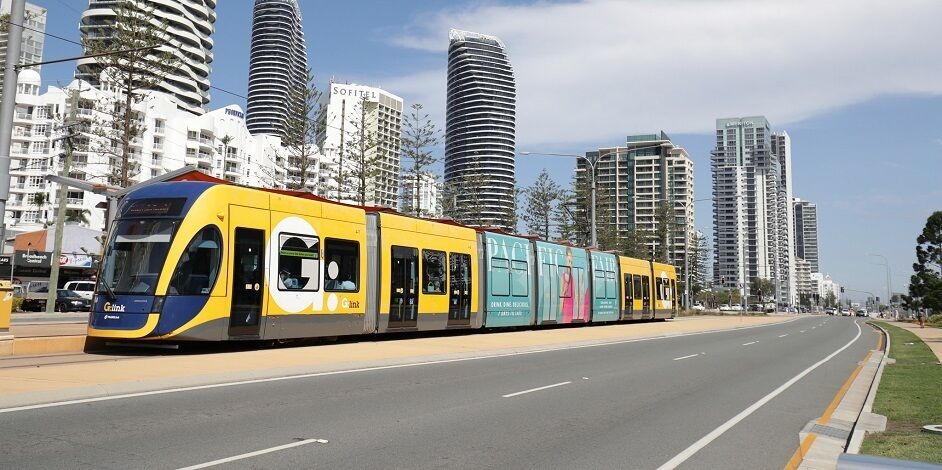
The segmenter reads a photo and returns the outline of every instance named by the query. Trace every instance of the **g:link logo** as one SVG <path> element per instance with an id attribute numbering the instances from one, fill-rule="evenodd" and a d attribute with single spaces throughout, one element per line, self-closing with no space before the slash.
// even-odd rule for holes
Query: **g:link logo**
<path id="1" fill-rule="evenodd" d="M 124 305 L 116 305 L 109 303 L 111 302 L 106 302 L 103 306 L 103 310 L 106 312 L 113 312 L 122 313 L 126 310 Z"/>

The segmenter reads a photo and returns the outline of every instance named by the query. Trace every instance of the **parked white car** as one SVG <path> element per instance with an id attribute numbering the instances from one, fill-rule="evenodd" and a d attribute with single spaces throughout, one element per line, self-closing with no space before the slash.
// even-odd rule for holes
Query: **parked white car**
<path id="1" fill-rule="evenodd" d="M 737 304 L 738 305 L 732 305 L 730 308 L 731 311 L 742 311 L 743 309 L 743 307 L 742 306 Z"/>
<path id="2" fill-rule="evenodd" d="M 732 310 L 729 304 L 723 304 L 719 306 L 719 311 L 723 312 L 724 311 L 730 311 Z"/>
<path id="3" fill-rule="evenodd" d="M 96 284 L 96 281 L 70 281 L 64 285 L 63 289 L 73 291 L 86 300 L 91 300 L 93 296 Z"/>
<path id="4" fill-rule="evenodd" d="M 705 309 L 704 305 L 698 302 L 699 303 L 695 303 L 691 308 L 692 310 L 697 311 L 704 311 Z"/>

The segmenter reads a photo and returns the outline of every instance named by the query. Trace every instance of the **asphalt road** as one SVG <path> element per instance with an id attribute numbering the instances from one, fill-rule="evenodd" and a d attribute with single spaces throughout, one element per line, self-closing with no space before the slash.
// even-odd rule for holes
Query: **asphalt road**
<path id="1" fill-rule="evenodd" d="M 782 468 L 798 445 L 798 431 L 811 419 L 819 417 L 857 364 L 878 341 L 875 332 L 855 319 L 817 316 L 758 328 L 520 355 L 382 369 L 0 413 L 0 468 L 184 468 L 218 461 L 225 468 L 657 468 L 679 455 L 690 456 L 679 468 Z M 691 446 L 765 397 L 764 404 L 692 453 Z M 773 398 L 767 395 L 849 343 L 844 349 Z"/>

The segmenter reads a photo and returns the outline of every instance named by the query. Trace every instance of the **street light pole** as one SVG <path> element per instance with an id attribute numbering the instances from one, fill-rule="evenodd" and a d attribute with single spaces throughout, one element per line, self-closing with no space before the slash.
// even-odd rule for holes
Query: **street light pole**
<path id="1" fill-rule="evenodd" d="M 888 260 L 884 255 L 871 253 L 870 252 L 869 256 L 879 257 L 883 259 L 884 262 L 882 263 L 885 268 L 886 272 L 886 284 L 887 292 L 886 303 L 888 307 L 891 305 L 892 294 L 891 279 L 891 269 L 889 265 Z"/>

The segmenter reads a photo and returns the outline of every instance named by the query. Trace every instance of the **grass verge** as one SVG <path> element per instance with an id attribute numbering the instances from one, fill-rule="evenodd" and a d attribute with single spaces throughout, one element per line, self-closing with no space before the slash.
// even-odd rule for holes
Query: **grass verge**
<path id="1" fill-rule="evenodd" d="M 942 463 L 942 435 L 932 434 L 921 431 L 922 426 L 929 424 L 942 424 L 942 366 L 938 365 L 938 359 L 926 345 L 915 335 L 901 328 L 878 322 L 889 333 L 891 340 L 890 357 L 896 359 L 896 363 L 885 366 L 872 411 L 887 417 L 887 431 L 880 433 L 868 434 L 862 444 L 861 453 L 908 460 Z"/>

